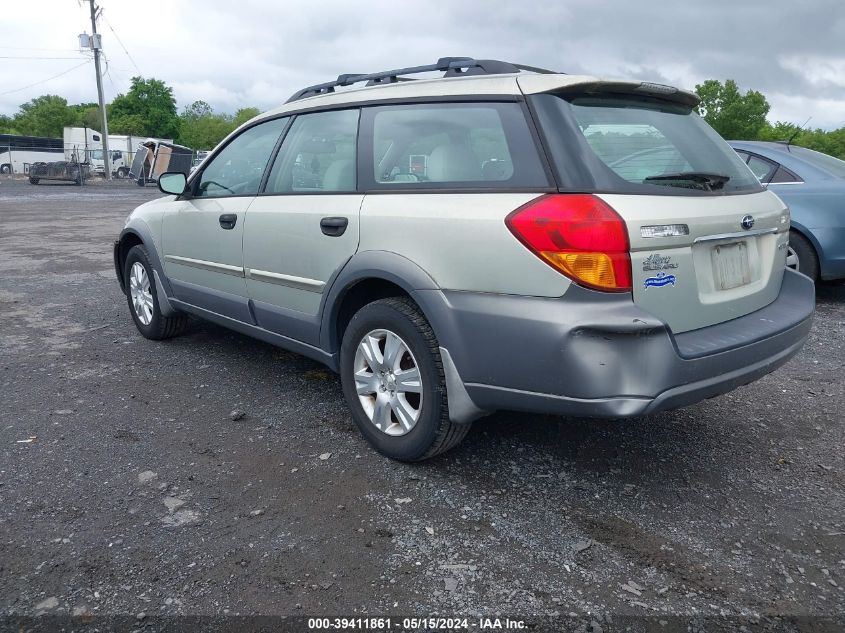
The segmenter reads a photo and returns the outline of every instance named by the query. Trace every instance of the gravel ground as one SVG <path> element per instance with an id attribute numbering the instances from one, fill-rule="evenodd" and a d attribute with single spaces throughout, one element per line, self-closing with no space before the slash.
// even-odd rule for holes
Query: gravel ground
<path id="1" fill-rule="evenodd" d="M 429 615 L 567 617 L 570 625 L 595 632 L 633 616 L 700 618 L 730 616 L 751 625 L 779 627 L 778 616 L 836 617 L 845 613 L 845 387 L 845 286 L 820 286 L 816 321 L 806 349 L 779 371 L 735 392 L 679 411 L 626 421 L 598 421 L 503 413 L 481 420 L 458 449 L 422 465 L 405 465 L 385 460 L 368 448 L 350 421 L 337 377 L 312 361 L 197 320 L 186 335 L 163 343 L 144 340 L 136 331 L 113 273 L 111 245 L 131 208 L 160 194 L 125 183 L 30 186 L 26 181 L 2 179 L 0 188 L 0 615 L 81 614 L 160 617 L 182 615 Z"/>

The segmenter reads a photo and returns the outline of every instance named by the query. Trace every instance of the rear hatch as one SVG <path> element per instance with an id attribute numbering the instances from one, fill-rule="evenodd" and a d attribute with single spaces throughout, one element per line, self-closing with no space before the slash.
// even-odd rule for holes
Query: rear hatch
<path id="1" fill-rule="evenodd" d="M 678 333 L 708 326 L 748 314 L 771 303 L 778 296 L 784 271 L 790 217 L 784 204 L 773 194 L 763 189 L 758 180 L 727 144 L 693 110 L 695 96 L 652 84 L 594 82 L 586 85 L 573 85 L 530 97 L 563 192 L 594 193 L 619 214 L 627 226 L 630 249 L 634 301 Z"/>

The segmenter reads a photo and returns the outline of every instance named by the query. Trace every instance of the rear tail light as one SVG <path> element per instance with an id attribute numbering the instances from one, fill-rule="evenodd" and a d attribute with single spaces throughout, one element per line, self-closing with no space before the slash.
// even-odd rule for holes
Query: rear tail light
<path id="1" fill-rule="evenodd" d="M 529 250 L 560 272 L 580 284 L 594 289 L 606 291 L 630 291 L 632 287 L 631 265 L 626 225 L 617 212 L 599 198 L 588 194 L 553 194 L 540 197 L 515 210 L 505 220 L 507 227 Z"/>

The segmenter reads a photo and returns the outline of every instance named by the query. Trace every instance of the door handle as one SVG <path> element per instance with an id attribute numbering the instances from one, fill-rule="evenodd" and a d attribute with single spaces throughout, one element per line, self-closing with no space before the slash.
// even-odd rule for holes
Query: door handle
<path id="1" fill-rule="evenodd" d="M 348 225 L 348 218 L 344 217 L 325 217 L 320 220 L 320 226 L 324 235 L 336 237 L 343 235 Z"/>
<path id="2" fill-rule="evenodd" d="M 237 218 L 237 214 L 223 214 L 219 216 L 219 224 L 223 229 L 230 230 L 234 228 L 236 224 Z"/>

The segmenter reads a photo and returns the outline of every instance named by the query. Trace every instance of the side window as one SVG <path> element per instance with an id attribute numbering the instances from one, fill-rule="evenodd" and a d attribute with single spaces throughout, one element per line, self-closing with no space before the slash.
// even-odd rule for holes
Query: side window
<path id="1" fill-rule="evenodd" d="M 448 187 L 544 187 L 549 185 L 521 109 L 517 103 L 485 104 L 441 104 L 386 106 L 375 108 L 372 121 L 373 149 L 371 178 L 376 188 L 437 188 L 448 182 Z"/>
<path id="2" fill-rule="evenodd" d="M 356 191 L 356 143 L 359 111 L 355 110 L 342 110 L 301 115 L 297 116 L 283 142 L 267 182 L 265 193 L 293 193 L 352 192 Z"/>
<path id="3" fill-rule="evenodd" d="M 775 172 L 771 178 L 770 183 L 782 183 L 791 182 L 789 183 L 804 182 L 801 178 L 781 165 L 777 167 Z"/>
<path id="4" fill-rule="evenodd" d="M 742 150 L 735 150 L 736 152 L 743 161 L 747 163 L 749 157 L 748 153 Z"/>
<path id="5" fill-rule="evenodd" d="M 765 183 L 768 182 L 770 177 L 777 168 L 778 165 L 755 155 L 750 155 L 748 161 L 748 166 L 761 182 Z"/>
<path id="6" fill-rule="evenodd" d="M 195 197 L 249 196 L 257 193 L 264 172 L 273 150 L 286 123 L 287 117 L 264 122 L 249 128 L 233 139 L 213 158 L 203 170 L 194 192 Z"/>

